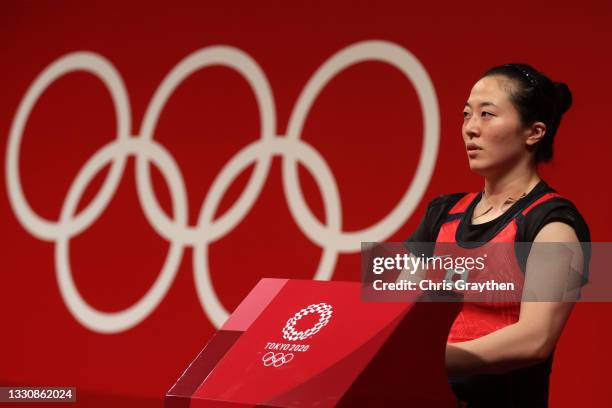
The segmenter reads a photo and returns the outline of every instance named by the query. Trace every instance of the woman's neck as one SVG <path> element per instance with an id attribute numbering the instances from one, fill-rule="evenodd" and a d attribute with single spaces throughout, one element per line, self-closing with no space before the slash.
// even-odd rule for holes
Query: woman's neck
<path id="1" fill-rule="evenodd" d="M 526 172 L 524 171 L 517 173 L 509 172 L 500 177 L 485 177 L 485 182 L 484 193 L 489 204 L 495 208 L 502 207 L 508 198 L 517 199 L 531 190 L 536 186 L 541 179 L 535 169 Z"/>

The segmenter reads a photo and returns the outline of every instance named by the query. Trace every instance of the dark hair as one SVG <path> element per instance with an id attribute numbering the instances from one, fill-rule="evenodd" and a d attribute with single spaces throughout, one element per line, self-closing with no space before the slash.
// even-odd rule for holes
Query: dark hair
<path id="1" fill-rule="evenodd" d="M 572 95 L 567 85 L 560 82 L 553 82 L 545 75 L 529 65 L 516 63 L 497 66 L 485 71 L 482 77 L 497 75 L 501 75 L 513 80 L 515 86 L 509 87 L 508 91 L 510 100 L 519 113 L 523 126 L 528 126 L 538 121 L 546 123 L 546 131 L 542 140 L 536 145 L 535 156 L 536 163 L 550 161 L 553 156 L 553 142 L 563 114 L 569 109 L 572 103 Z"/>

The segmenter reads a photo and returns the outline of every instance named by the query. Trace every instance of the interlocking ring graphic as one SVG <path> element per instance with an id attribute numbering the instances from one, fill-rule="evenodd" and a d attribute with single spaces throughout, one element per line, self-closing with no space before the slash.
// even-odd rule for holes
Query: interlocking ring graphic
<path id="1" fill-rule="evenodd" d="M 331 279 L 338 253 L 359 252 L 361 241 L 382 241 L 396 231 L 412 213 L 423 195 L 433 172 L 439 144 L 439 112 L 434 88 L 423 66 L 409 51 L 393 43 L 382 41 L 364 41 L 346 47 L 329 58 L 313 75 L 301 93 L 291 114 L 286 135 L 277 134 L 273 95 L 266 76 L 255 60 L 237 48 L 219 45 L 200 49 L 181 60 L 164 79 L 156 91 L 147 109 L 139 133 L 132 136 L 131 107 L 123 80 L 111 62 L 93 52 L 76 52 L 68 54 L 51 63 L 33 82 L 20 103 L 10 130 L 6 156 L 6 182 L 11 206 L 22 226 L 36 238 L 55 242 L 55 270 L 61 295 L 71 314 L 85 327 L 100 333 L 117 333 L 136 326 L 150 315 L 167 293 L 174 279 L 185 247 L 193 247 L 193 274 L 197 295 L 208 318 L 218 328 L 228 316 L 212 285 L 208 261 L 208 246 L 228 233 L 242 221 L 256 201 L 266 180 L 273 156 L 282 156 L 283 187 L 292 217 L 305 235 L 322 248 L 322 254 L 314 279 L 321 280 Z M 351 65 L 370 60 L 379 61 L 396 67 L 410 80 L 416 91 L 423 111 L 423 143 L 414 179 L 398 203 L 389 214 L 372 226 L 358 231 L 343 231 L 340 198 L 335 180 L 327 164 L 318 151 L 300 138 L 305 120 L 318 95 L 330 80 Z M 154 139 L 155 127 L 167 100 L 178 86 L 194 72 L 213 65 L 222 65 L 235 70 L 245 78 L 254 92 L 260 113 L 261 131 L 259 139 L 247 145 L 228 161 L 214 180 L 202 204 L 196 225 L 188 225 L 188 210 L 186 188 L 179 166 L 169 152 Z M 109 90 L 117 118 L 116 138 L 95 152 L 82 167 L 70 186 L 57 221 L 42 218 L 31 208 L 24 195 L 19 170 L 19 157 L 22 138 L 30 113 L 43 92 L 57 79 L 73 71 L 86 71 L 98 77 Z M 87 303 L 75 285 L 69 261 L 70 240 L 90 227 L 110 203 L 122 176 L 128 156 L 135 156 L 136 187 L 140 204 L 150 225 L 171 245 L 158 277 L 142 298 L 126 309 L 114 313 L 101 312 Z M 299 161 L 315 178 L 323 199 L 326 224 L 320 222 L 306 204 L 298 180 L 297 165 Z M 229 210 L 213 221 L 215 213 L 227 189 L 238 175 L 253 163 L 255 167 L 242 194 Z M 160 170 L 171 194 L 172 217 L 165 215 L 153 192 L 150 171 L 150 161 Z M 89 183 L 110 162 L 111 166 L 101 188 L 86 208 L 76 214 L 77 205 Z"/>
<path id="2" fill-rule="evenodd" d="M 317 304 L 312 304 L 296 313 L 293 317 L 289 319 L 282 330 L 283 334 L 283 338 L 290 341 L 303 340 L 319 332 L 324 326 L 328 324 L 333 312 L 333 309 L 331 305 L 324 303 L 319 303 Z M 297 331 L 295 328 L 297 322 L 305 316 L 314 313 L 318 313 L 320 317 L 317 323 L 312 327 L 303 331 Z"/>
<path id="3" fill-rule="evenodd" d="M 279 367 L 292 361 L 295 356 L 291 353 L 283 354 L 285 353 L 278 353 L 276 354 L 272 352 L 268 352 L 262 357 L 262 361 L 265 366 L 270 366 Z"/>

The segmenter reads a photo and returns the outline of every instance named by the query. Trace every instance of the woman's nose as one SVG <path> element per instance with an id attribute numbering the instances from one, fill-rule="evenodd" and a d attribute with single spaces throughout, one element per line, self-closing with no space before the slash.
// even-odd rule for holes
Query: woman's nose
<path id="1" fill-rule="evenodd" d="M 470 118 L 465 121 L 463 129 L 464 129 L 464 134 L 469 138 L 478 137 L 480 133 L 480 124 L 477 117 L 475 116 L 471 116 Z"/>

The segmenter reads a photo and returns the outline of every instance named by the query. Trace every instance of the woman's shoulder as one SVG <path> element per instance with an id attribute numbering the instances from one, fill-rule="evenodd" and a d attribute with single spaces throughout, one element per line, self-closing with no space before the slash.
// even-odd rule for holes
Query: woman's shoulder
<path id="1" fill-rule="evenodd" d="M 546 225 L 552 222 L 561 222 L 573 227 L 579 240 L 583 242 L 590 242 L 590 233 L 587 222 L 574 203 L 568 198 L 562 195 L 556 195 L 551 198 L 540 203 L 531 209 L 525 217 L 525 241 L 532 241 L 540 230 Z M 557 191 L 550 189 L 555 192 Z"/>
<path id="2" fill-rule="evenodd" d="M 440 227 L 449 211 L 466 193 L 456 193 L 437 196 L 429 201 L 425 214 L 416 230 L 407 238 L 406 242 L 435 242 Z"/>
<path id="3" fill-rule="evenodd" d="M 571 199 L 545 183 L 541 183 L 543 184 L 539 193 L 540 198 L 551 195 L 548 199 L 538 202 L 538 205 L 531 209 L 530 213 L 540 217 L 550 213 L 567 213 L 579 218 L 584 219 L 577 207 Z"/>

